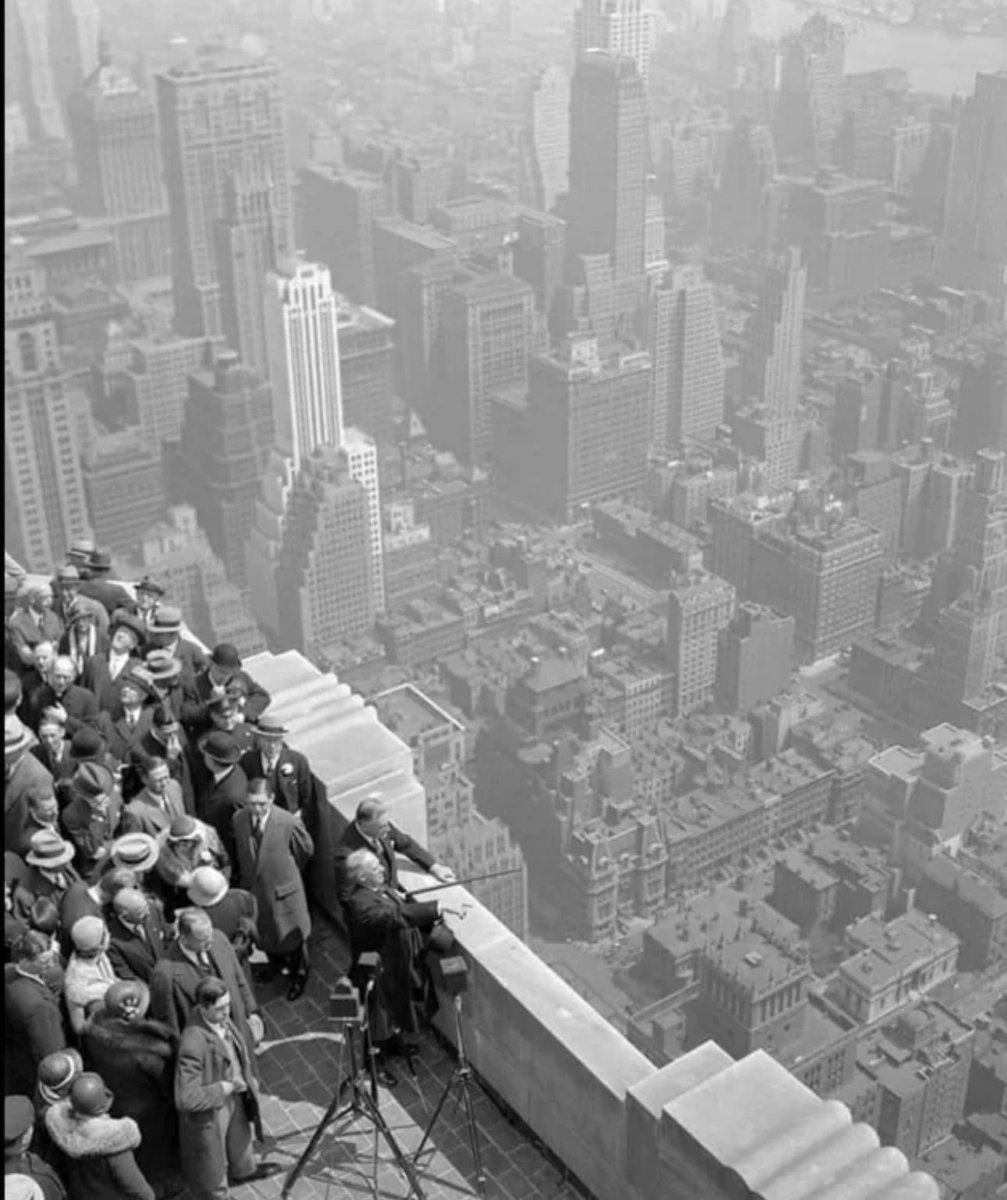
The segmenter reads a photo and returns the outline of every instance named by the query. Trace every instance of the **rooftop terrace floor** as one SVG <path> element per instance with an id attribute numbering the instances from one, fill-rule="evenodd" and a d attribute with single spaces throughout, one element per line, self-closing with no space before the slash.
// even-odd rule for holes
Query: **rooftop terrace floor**
<path id="1" fill-rule="evenodd" d="M 312 974 L 307 992 L 294 1004 L 287 1002 L 281 984 L 256 987 L 265 1016 L 266 1036 L 258 1061 L 263 1088 L 263 1121 L 268 1138 L 265 1147 L 259 1147 L 259 1157 L 283 1164 L 284 1172 L 262 1182 L 232 1188 L 233 1200 L 278 1200 L 288 1173 L 307 1144 L 332 1099 L 338 1080 L 340 1049 L 337 1030 L 327 1014 L 330 987 L 348 967 L 348 955 L 341 937 L 321 918 L 312 941 Z M 473 1091 L 484 1169 L 488 1177 L 487 1200 L 574 1200 L 577 1192 L 475 1084 Z M 350 1116 L 330 1124 L 288 1200 L 358 1200 L 372 1195 L 373 1131 L 367 1120 Z M 415 1085 L 401 1063 L 392 1064 L 400 1082 L 394 1090 L 379 1088 L 380 1111 L 407 1155 L 415 1151 L 455 1064 L 439 1040 L 429 1034 L 422 1046 Z M 426 1200 L 460 1200 L 478 1196 L 462 1103 L 455 1104 L 456 1088 L 442 1110 L 417 1170 Z M 410 1188 L 384 1140 L 379 1140 L 378 1195 L 383 1200 L 407 1197 Z"/>

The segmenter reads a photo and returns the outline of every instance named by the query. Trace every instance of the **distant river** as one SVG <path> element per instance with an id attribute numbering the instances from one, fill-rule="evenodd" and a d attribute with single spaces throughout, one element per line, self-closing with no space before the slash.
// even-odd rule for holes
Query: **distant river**
<path id="1" fill-rule="evenodd" d="M 973 93 L 975 73 L 1007 69 L 1007 39 L 954 34 L 911 26 L 895 26 L 850 17 L 845 19 L 848 28 L 852 27 L 846 46 L 846 70 L 852 74 L 891 66 L 905 69 L 914 89 L 944 95 Z M 761 36 L 777 38 L 804 22 L 813 10 L 788 0 L 752 0 L 753 30 Z M 955 0 L 948 0 L 950 10 Z"/>

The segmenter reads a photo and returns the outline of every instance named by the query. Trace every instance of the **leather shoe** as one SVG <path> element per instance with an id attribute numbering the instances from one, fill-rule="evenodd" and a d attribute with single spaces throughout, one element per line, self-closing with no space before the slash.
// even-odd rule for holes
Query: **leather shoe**
<path id="1" fill-rule="evenodd" d="M 386 1067 L 378 1067 L 376 1070 L 376 1076 L 378 1083 L 390 1089 L 396 1087 L 399 1081 L 397 1077 L 391 1070 Z"/>
<path id="2" fill-rule="evenodd" d="M 293 977 L 287 992 L 286 997 L 288 1001 L 296 1001 L 304 992 L 307 986 L 308 978 L 307 974 Z"/>
<path id="3" fill-rule="evenodd" d="M 263 1180 L 281 1172 L 284 1169 L 281 1163 L 269 1161 L 264 1161 L 258 1165 L 252 1173 L 233 1180 L 233 1183 L 237 1185 Z"/>

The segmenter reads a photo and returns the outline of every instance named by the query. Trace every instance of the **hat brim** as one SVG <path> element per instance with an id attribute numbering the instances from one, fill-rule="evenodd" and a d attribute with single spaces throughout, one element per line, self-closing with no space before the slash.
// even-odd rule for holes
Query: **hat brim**
<path id="1" fill-rule="evenodd" d="M 222 758 L 212 752 L 206 748 L 207 738 L 203 738 L 196 746 L 200 753 L 223 765 L 237 765 L 241 757 L 241 751 L 236 747 L 232 747 L 227 756 Z"/>
<path id="2" fill-rule="evenodd" d="M 227 894 L 229 890 L 229 886 L 225 879 L 223 888 L 209 895 L 201 894 L 191 886 L 186 890 L 187 897 L 196 906 L 202 908 L 206 908 L 214 905 L 220 902 Z M 193 895 L 194 891 L 197 891 L 197 895 Z"/>
<path id="3" fill-rule="evenodd" d="M 8 743 L 5 744 L 5 756 L 10 756 L 21 753 L 29 748 L 32 744 L 32 735 L 26 729 L 16 742 Z"/>
<path id="4" fill-rule="evenodd" d="M 141 844 L 146 845 L 146 851 L 141 859 L 124 859 L 121 855 L 121 848 L 114 841 L 110 849 L 110 857 L 118 866 L 137 871 L 146 871 L 155 865 L 160 855 L 160 845 L 157 840 L 147 835 L 128 834 L 124 836 L 134 839 L 142 835 L 146 840 Z"/>
<path id="5" fill-rule="evenodd" d="M 109 623 L 109 635 L 114 634 L 119 628 L 128 629 L 141 643 L 148 633 L 140 619 L 128 613 L 117 617 L 113 616 Z"/>
<path id="6" fill-rule="evenodd" d="M 69 752 L 69 757 L 74 762 L 92 762 L 102 760 L 106 755 L 108 751 L 108 743 L 106 738 L 102 737 L 101 741 L 101 745 L 94 750 L 87 753 L 83 754 L 73 748 L 72 743 Z"/>
<path id="7" fill-rule="evenodd" d="M 25 861 L 28 865 L 42 869 L 57 869 L 66 865 L 75 857 L 75 847 L 71 844 L 65 844 L 64 850 L 57 857 L 50 857 L 40 858 L 30 850 L 25 854 Z"/>

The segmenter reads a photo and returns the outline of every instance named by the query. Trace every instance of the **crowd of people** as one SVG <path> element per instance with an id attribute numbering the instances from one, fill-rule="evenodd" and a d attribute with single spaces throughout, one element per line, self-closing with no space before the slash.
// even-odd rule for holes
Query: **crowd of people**
<path id="1" fill-rule="evenodd" d="M 187 1188 L 195 1200 L 222 1200 L 233 1183 L 265 1178 L 280 1166 L 256 1160 L 253 1143 L 262 1138 L 256 1053 L 266 1033 L 255 987 L 281 980 L 288 1001 L 297 1001 L 309 983 L 311 916 L 304 872 L 313 856 L 320 786 L 304 756 L 286 744 L 287 730 L 231 645 L 219 644 L 208 653 L 184 636 L 183 616 L 157 580 L 144 577 L 131 593 L 112 577 L 109 555 L 81 541 L 41 588 L 8 561 L 5 576 L 5 1194 L 51 1200 L 159 1200 Z M 425 955 L 450 948 L 438 903 L 412 901 L 399 887 L 395 856 L 404 855 L 446 883 L 454 874 L 391 824 L 379 796 L 361 802 L 330 865 L 348 929 L 354 980 L 361 954 L 377 951 L 383 967 L 374 983 L 371 1028 L 382 1082 L 393 1087 L 392 1058 L 413 1055 L 424 1020 L 436 1005 Z"/>

